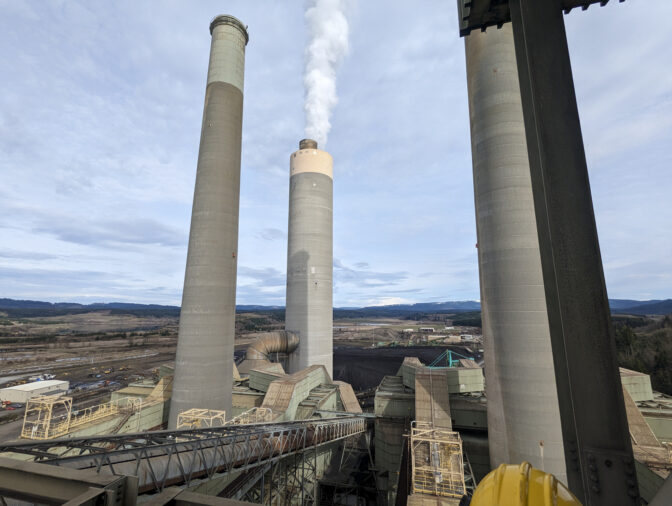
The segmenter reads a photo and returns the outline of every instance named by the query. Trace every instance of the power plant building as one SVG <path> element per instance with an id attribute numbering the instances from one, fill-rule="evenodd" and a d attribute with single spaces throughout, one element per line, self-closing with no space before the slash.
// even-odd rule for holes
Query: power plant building
<path id="1" fill-rule="evenodd" d="M 175 428 L 179 413 L 194 408 L 203 408 L 230 411 L 232 390 L 235 319 L 235 304 L 238 246 L 238 228 L 245 47 L 248 41 L 246 27 L 233 16 L 218 16 L 211 23 L 210 30 L 212 37 L 189 242 L 179 332 L 169 426 Z"/>
<path id="2" fill-rule="evenodd" d="M 299 149 L 290 156 L 290 183 L 289 206 L 286 314 L 286 330 L 299 336 L 299 347 L 289 358 L 289 372 L 296 372 L 314 365 L 323 365 L 332 376 L 333 321 L 333 160 L 330 154 L 318 148 L 316 140 L 305 139 L 300 142 Z"/>

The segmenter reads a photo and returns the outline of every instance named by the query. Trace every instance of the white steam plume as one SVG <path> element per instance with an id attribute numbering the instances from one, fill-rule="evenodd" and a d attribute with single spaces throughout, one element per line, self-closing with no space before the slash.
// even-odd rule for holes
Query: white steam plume
<path id="1" fill-rule="evenodd" d="M 336 70 L 348 51 L 348 40 L 349 28 L 345 13 L 347 0 L 309 0 L 305 15 L 308 31 L 309 43 L 306 49 L 306 61 L 304 77 L 305 99 L 304 107 L 306 122 L 305 131 L 306 137 L 316 140 L 322 149 L 326 144 L 328 134 L 331 128 L 330 120 L 331 112 L 338 100 L 336 89 Z"/>

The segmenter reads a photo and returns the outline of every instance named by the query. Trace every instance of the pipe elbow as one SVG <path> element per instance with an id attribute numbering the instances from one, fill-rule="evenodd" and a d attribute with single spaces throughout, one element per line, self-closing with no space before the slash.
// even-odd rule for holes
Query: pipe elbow
<path id="1" fill-rule="evenodd" d="M 269 360 L 271 353 L 291 353 L 299 346 L 299 338 L 295 333 L 283 331 L 277 332 L 270 332 L 259 338 L 249 345 L 246 351 L 246 360 Z"/>

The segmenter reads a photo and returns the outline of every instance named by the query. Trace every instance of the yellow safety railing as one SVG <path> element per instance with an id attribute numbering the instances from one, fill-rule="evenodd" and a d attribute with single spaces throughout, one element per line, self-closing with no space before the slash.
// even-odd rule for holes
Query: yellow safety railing
<path id="1" fill-rule="evenodd" d="M 219 427 L 225 424 L 225 411 L 221 410 L 214 410 L 195 408 L 194 408 L 178 413 L 177 424 L 177 429 L 187 429 L 213 427 Z"/>
<path id="2" fill-rule="evenodd" d="M 226 422 L 226 425 L 233 425 L 250 424 L 271 422 L 273 419 L 273 411 L 269 408 L 254 407 L 246 411 Z"/>
<path id="3" fill-rule="evenodd" d="M 26 407 L 21 435 L 21 438 L 30 439 L 51 439 L 63 436 L 87 424 L 109 417 L 124 413 L 133 413 L 140 410 L 142 405 L 142 398 L 123 398 L 78 410 L 73 413 L 72 406 L 72 398 L 59 396 L 40 396 L 29 400 Z"/>
<path id="4" fill-rule="evenodd" d="M 459 433 L 435 427 L 431 424 L 413 421 L 411 428 L 412 492 L 429 495 L 460 498 L 465 492 L 462 445 Z"/>

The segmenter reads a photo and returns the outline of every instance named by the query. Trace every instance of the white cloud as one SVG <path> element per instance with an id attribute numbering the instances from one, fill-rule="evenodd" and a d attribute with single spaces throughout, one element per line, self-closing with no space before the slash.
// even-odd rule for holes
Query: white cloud
<path id="1" fill-rule="evenodd" d="M 382 306 L 402 304 L 411 304 L 414 302 L 413 300 L 399 297 L 384 297 L 376 299 L 372 299 L 365 305 L 370 306 Z"/>

